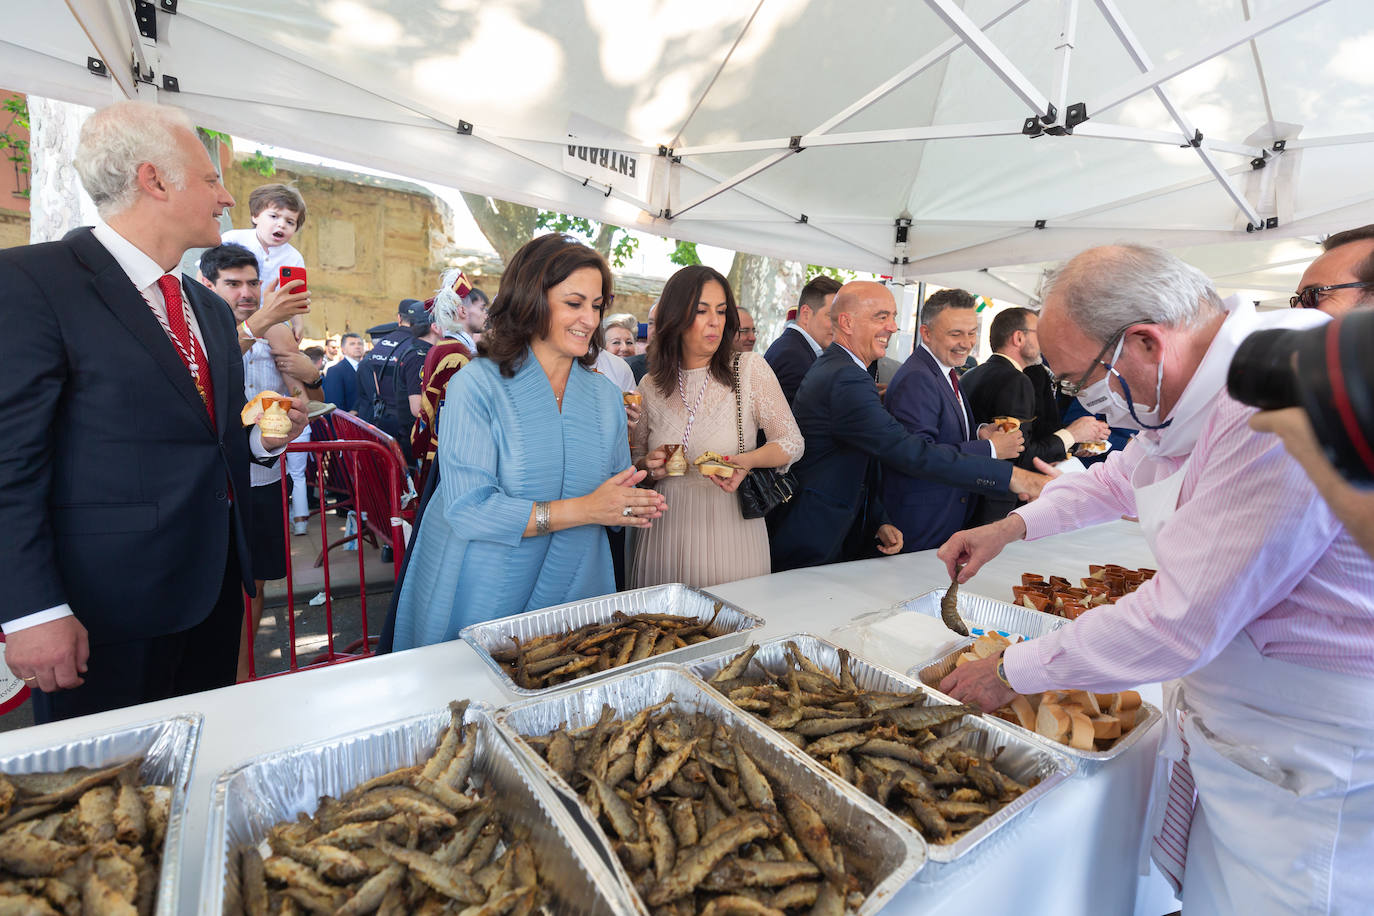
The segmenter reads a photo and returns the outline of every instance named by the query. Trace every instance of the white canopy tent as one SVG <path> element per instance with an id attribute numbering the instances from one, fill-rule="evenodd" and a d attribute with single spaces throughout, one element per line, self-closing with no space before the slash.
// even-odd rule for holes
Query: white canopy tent
<path id="1" fill-rule="evenodd" d="M 489 195 L 727 248 L 949 284 L 1019 303 L 1034 298 L 1040 266 L 1102 241 L 1135 240 L 1172 247 L 1214 276 L 1223 290 L 1276 298 L 1288 293 L 1321 234 L 1374 221 L 1374 67 L 1374 5 L 1365 0 L 918 0 L 836 3 L 813 0 L 161 0 L 11 0 L 0 40 L 0 86 L 96 106 L 129 95 L 183 106 L 204 126 Z"/>

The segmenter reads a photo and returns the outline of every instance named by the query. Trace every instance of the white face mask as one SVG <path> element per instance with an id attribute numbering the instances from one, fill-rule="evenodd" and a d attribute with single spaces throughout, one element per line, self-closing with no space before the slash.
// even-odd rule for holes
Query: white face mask
<path id="1" fill-rule="evenodd" d="M 1129 386 L 1114 366 L 1122 351 L 1125 340 L 1124 335 L 1117 345 L 1110 361 L 1106 364 L 1107 372 L 1102 379 L 1084 387 L 1076 397 L 1089 413 L 1104 415 L 1109 426 L 1126 429 L 1161 429 L 1167 427 L 1171 421 L 1159 422 L 1158 412 L 1161 399 L 1163 363 L 1159 363 L 1157 375 L 1155 405 L 1148 409 L 1134 404 Z M 1124 398 L 1109 386 L 1109 379 L 1115 374 L 1125 394 Z"/>

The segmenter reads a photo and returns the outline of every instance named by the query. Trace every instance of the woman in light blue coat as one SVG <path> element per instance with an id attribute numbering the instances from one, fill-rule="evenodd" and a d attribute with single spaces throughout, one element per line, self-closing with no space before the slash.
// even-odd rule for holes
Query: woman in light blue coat
<path id="1" fill-rule="evenodd" d="M 419 524 L 397 606 L 394 645 L 398 650 L 454 639 L 466 625 L 616 591 L 605 526 L 647 527 L 667 508 L 660 494 L 636 486 L 645 475 L 630 463 L 625 412 L 619 389 L 591 368 L 600 349 L 602 312 L 612 299 L 610 270 L 598 252 L 566 236 L 552 233 L 529 242 L 512 259 L 494 300 L 476 358 L 450 381 L 438 428 L 439 485 Z"/>

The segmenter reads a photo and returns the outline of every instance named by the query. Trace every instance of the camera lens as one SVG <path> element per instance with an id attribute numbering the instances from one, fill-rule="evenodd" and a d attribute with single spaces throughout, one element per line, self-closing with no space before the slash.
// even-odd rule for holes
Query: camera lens
<path id="1" fill-rule="evenodd" d="M 1227 385 L 1230 395 L 1243 403 L 1266 410 L 1297 406 L 1301 403 L 1301 392 L 1295 366 L 1295 357 L 1304 332 L 1283 329 L 1256 331 L 1244 340 L 1235 353 L 1228 374 Z"/>
<path id="2" fill-rule="evenodd" d="M 1367 357 L 1374 348 L 1374 309 L 1357 309 L 1338 319 L 1339 327 L 1326 326 L 1302 332 L 1296 355 L 1297 377 L 1302 380 L 1301 403 L 1308 415 L 1317 438 L 1334 466 L 1348 481 L 1366 486 L 1374 484 L 1374 370 Z M 1333 348 L 1327 337 L 1330 332 L 1338 335 Z"/>

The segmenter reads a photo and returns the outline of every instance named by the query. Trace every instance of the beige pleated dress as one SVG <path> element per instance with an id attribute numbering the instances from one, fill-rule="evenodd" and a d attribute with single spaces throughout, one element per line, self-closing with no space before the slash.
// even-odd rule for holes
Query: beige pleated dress
<path id="1" fill-rule="evenodd" d="M 764 519 L 743 519 L 736 493 L 727 493 L 691 467 L 684 477 L 667 477 L 657 483 L 657 490 L 664 495 L 670 509 L 648 529 L 629 529 L 629 585 L 633 588 L 680 582 L 696 587 L 705 587 L 770 573 L 768 537 Z M 636 461 L 662 444 L 685 442 L 689 465 L 707 449 L 723 455 L 740 454 L 734 389 L 709 376 L 708 368 L 683 371 L 681 393 L 676 385 L 667 393 L 659 391 L 650 375 L 645 375 L 638 388 L 643 397 L 643 418 L 631 434 L 631 452 Z M 789 459 L 787 467 L 801 457 L 805 444 L 774 374 L 761 355 L 745 351 L 739 361 L 744 451 L 754 449 L 759 428 L 764 430 L 767 441 L 781 444 Z M 690 409 L 698 404 L 695 417 L 687 434 Z"/>

